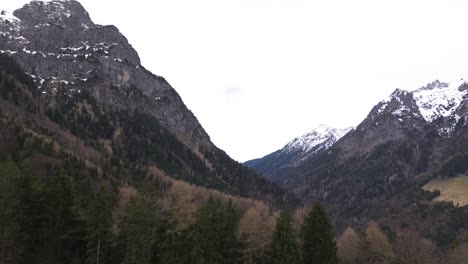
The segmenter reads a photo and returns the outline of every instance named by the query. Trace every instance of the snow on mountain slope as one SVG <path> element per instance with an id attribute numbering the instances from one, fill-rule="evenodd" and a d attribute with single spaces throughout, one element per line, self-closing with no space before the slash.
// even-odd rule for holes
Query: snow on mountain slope
<path id="1" fill-rule="evenodd" d="M 346 134 L 352 130 L 352 128 L 338 129 L 324 125 L 320 125 L 311 131 L 291 141 L 281 149 L 276 151 L 261 158 L 248 161 L 243 164 L 270 178 L 272 181 L 280 181 L 289 175 L 289 170 L 300 165 L 307 160 L 331 147 L 336 142 Z"/>
<path id="2" fill-rule="evenodd" d="M 377 115 L 390 114 L 398 118 L 400 122 L 413 120 L 416 118 L 437 127 L 438 132 L 442 136 L 451 136 L 460 118 L 466 114 L 463 108 L 468 97 L 468 86 L 466 80 L 462 79 L 451 83 L 435 81 L 413 91 L 407 91 L 398 89 L 390 95 L 390 97 L 380 102 L 376 107 Z"/>
<path id="3" fill-rule="evenodd" d="M 461 85 L 467 82 L 462 79 L 452 83 L 447 83 L 435 82 L 425 87 L 420 88 L 413 92 L 413 96 L 419 108 L 420 113 L 427 122 L 432 122 L 440 117 L 448 117 L 454 115 L 456 111 L 468 94 L 468 90 L 461 90 L 459 89 Z"/>
<path id="4" fill-rule="evenodd" d="M 5 11 L 1 11 L 0 15 L 0 19 L 6 21 L 11 22 L 9 23 L 13 23 L 15 24 L 19 22 L 20 20 L 15 16 L 9 12 Z"/>
<path id="5" fill-rule="evenodd" d="M 290 153 L 300 151 L 306 153 L 308 153 L 313 150 L 315 152 L 329 148 L 332 145 L 338 140 L 351 130 L 353 128 L 338 129 L 328 126 L 324 125 L 320 125 L 314 129 L 310 132 L 305 134 L 300 137 L 293 140 L 282 149 Z"/>

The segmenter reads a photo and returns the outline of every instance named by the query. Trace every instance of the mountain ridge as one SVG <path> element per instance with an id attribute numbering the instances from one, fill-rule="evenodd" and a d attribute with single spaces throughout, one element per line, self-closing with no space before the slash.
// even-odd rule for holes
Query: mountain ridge
<path id="1" fill-rule="evenodd" d="M 468 225 L 455 223 L 459 216 L 467 213 L 465 209 L 431 201 L 438 193 L 432 193 L 419 188 L 433 179 L 443 177 L 451 177 L 458 173 L 468 173 L 468 163 L 465 162 L 468 156 L 468 116 L 467 81 L 461 80 L 452 85 L 435 81 L 413 91 L 396 90 L 386 99 L 379 102 L 372 108 L 367 116 L 357 127 L 327 149 L 305 160 L 298 166 L 285 162 L 278 168 L 275 163 L 262 169 L 263 173 L 273 175 L 282 174 L 278 183 L 304 200 L 306 204 L 318 201 L 324 204 L 330 211 L 337 227 L 341 229 L 349 225 L 359 228 L 372 219 L 394 230 L 404 226 L 424 234 L 442 245 L 451 239 L 468 240 L 464 232 L 468 229 Z M 442 232 L 451 238 L 442 237 Z M 426 218 L 429 213 L 433 218 Z"/>
<path id="2" fill-rule="evenodd" d="M 274 181 L 278 181 L 287 176 L 287 171 L 292 167 L 300 166 L 301 163 L 319 153 L 325 151 L 354 128 L 350 128 L 338 129 L 322 124 L 316 127 L 309 132 L 288 142 L 284 147 L 276 151 L 261 158 L 247 161 L 243 164 L 263 174 Z M 278 171 L 274 171 L 275 167 Z"/>
<path id="3" fill-rule="evenodd" d="M 155 75 L 142 66 L 137 52 L 115 26 L 102 26 L 93 23 L 85 9 L 76 0 L 64 1 L 53 0 L 48 2 L 34 1 L 13 12 L 14 18 L 6 13 L 0 16 L 0 53 L 12 58 L 31 79 L 35 88 L 30 91 L 39 101 L 41 113 L 101 153 L 105 159 L 110 159 L 120 163 L 154 165 L 172 177 L 232 194 L 267 201 L 279 206 L 299 204 L 298 200 L 232 159 L 223 151 L 216 147 L 193 113 L 187 108 L 179 95 L 163 77 Z"/>
<path id="4" fill-rule="evenodd" d="M 44 97 L 53 96 L 58 85 L 62 84 L 76 86 L 68 91 L 71 93 L 80 91 L 83 86 L 92 86 L 93 95 L 100 100 L 117 107 L 133 108 L 128 102 L 128 97 L 138 92 L 143 94 L 146 98 L 137 104 L 140 109 L 154 115 L 160 120 L 181 140 L 195 149 L 200 145 L 213 146 L 208 135 L 200 125 L 193 113 L 186 108 L 178 94 L 164 78 L 152 74 L 141 65 L 139 57 L 137 53 L 115 26 L 108 25 L 104 26 L 94 24 L 87 13 L 79 2 L 73 0 L 67 1 L 55 1 L 46 2 L 34 1 L 13 12 L 18 20 L 11 23 L 4 23 L 2 29 L 2 36 L 8 40 L 0 48 L 0 52 L 13 55 L 40 86 Z M 126 94 L 108 93 L 109 86 L 118 88 Z M 102 78 L 96 83 L 91 82 L 97 77 Z M 78 60 L 81 68 L 75 67 Z M 60 69 L 53 66 L 60 64 Z"/>

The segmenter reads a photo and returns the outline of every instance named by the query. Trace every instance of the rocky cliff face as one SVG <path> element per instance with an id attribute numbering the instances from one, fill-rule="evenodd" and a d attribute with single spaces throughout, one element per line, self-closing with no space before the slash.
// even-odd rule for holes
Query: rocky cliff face
<path id="1" fill-rule="evenodd" d="M 164 78 L 154 75 L 141 66 L 138 54 L 116 27 L 97 25 L 92 22 L 86 10 L 76 1 L 55 0 L 50 2 L 34 1 L 15 11 L 13 15 L 3 14 L 0 19 L 0 52 L 11 55 L 18 61 L 25 71 L 33 77 L 44 100 L 53 105 L 58 87 L 66 87 L 70 96 L 83 90 L 89 90 L 99 102 L 118 108 L 132 110 L 137 108 L 156 117 L 185 144 L 196 151 L 200 146 L 213 147 L 209 137 L 195 117 L 185 106 L 179 95 Z"/>

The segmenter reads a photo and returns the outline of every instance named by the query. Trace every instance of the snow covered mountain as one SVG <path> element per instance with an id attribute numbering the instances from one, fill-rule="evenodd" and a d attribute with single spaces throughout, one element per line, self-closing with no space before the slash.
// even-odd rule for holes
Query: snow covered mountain
<path id="1" fill-rule="evenodd" d="M 463 78 L 454 82 L 448 83 L 436 81 L 430 83 L 413 91 L 409 91 L 397 89 L 387 98 L 379 102 L 371 111 L 367 117 L 358 128 L 360 132 L 354 132 L 352 128 L 338 129 L 323 125 L 319 126 L 311 131 L 289 142 L 283 148 L 261 158 L 248 161 L 243 164 L 269 177 L 275 181 L 285 180 L 288 175 L 294 175 L 293 170 L 312 160 L 317 155 L 333 146 L 338 140 L 348 133 L 356 135 L 360 134 L 363 138 L 348 140 L 347 144 L 342 145 L 342 152 L 359 153 L 365 153 L 371 151 L 376 147 L 388 141 L 403 140 L 407 132 L 418 134 L 433 130 L 442 139 L 451 138 L 456 132 L 457 126 L 465 126 L 468 122 L 468 84 Z"/>
<path id="2" fill-rule="evenodd" d="M 292 167 L 296 167 L 306 160 L 321 152 L 326 150 L 341 138 L 353 129 L 352 128 L 338 129 L 325 125 L 319 125 L 310 132 L 298 137 L 286 144 L 283 148 L 263 157 L 263 158 L 251 160 L 243 164 L 261 173 L 275 181 L 281 180 L 287 175 L 287 171 Z"/>
<path id="3" fill-rule="evenodd" d="M 320 151 L 325 150 L 350 131 L 353 128 L 338 129 L 322 124 L 317 127 L 310 132 L 305 134 L 298 138 L 296 138 L 287 144 L 282 150 L 289 153 L 298 152 L 302 152 L 303 154 L 316 153 Z"/>
<path id="4" fill-rule="evenodd" d="M 442 212 L 438 205 L 430 202 L 430 195 L 419 188 L 434 178 L 468 174 L 468 82 L 462 79 L 451 83 L 435 81 L 412 91 L 396 90 L 386 99 L 381 101 L 371 109 L 368 115 L 357 127 L 335 142 L 330 144 L 318 133 L 291 141 L 285 148 L 261 159 L 249 161 L 246 165 L 273 177 L 284 187 L 306 202 L 320 201 L 327 206 L 338 226 L 343 228 L 349 225 L 363 224 L 371 218 L 394 228 L 410 223 L 412 229 L 422 231 L 424 226 L 431 226 L 431 233 L 434 237 L 445 228 L 447 214 Z M 295 153 L 313 152 L 298 159 L 293 158 Z M 282 151 L 290 150 L 292 154 L 281 160 Z M 318 151 L 322 145 L 313 145 L 319 141 L 327 151 Z"/>
<path id="5" fill-rule="evenodd" d="M 377 106 L 377 115 L 372 116 L 374 120 L 381 115 L 390 114 L 394 116 L 401 122 L 406 122 L 415 118 L 426 122 L 436 127 L 440 136 L 449 137 L 453 134 L 458 123 L 461 119 L 465 124 L 467 116 L 466 107 L 468 95 L 468 85 L 466 80 L 462 79 L 454 82 L 448 83 L 441 82 L 437 80 L 422 87 L 414 91 L 397 90 L 388 98 L 380 102 Z"/>

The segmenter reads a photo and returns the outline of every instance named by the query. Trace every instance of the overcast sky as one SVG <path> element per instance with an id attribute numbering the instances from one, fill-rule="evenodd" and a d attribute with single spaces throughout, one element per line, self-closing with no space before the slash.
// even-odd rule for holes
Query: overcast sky
<path id="1" fill-rule="evenodd" d="M 359 124 L 377 102 L 385 98 L 396 88 L 412 90 L 434 80 L 449 81 L 468 77 L 468 1 L 462 0 L 324 0 L 320 1 L 284 0 L 151 0 L 80 0 L 95 23 L 116 25 L 138 52 L 143 65 L 156 74 L 164 76 L 179 93 L 186 104 L 194 113 L 217 145 L 238 161 L 260 157 L 280 148 L 290 140 L 310 130 L 318 124 L 326 124 L 340 128 Z M 23 0 L 1 0 L 0 9 L 13 10 L 28 2 Z"/>

